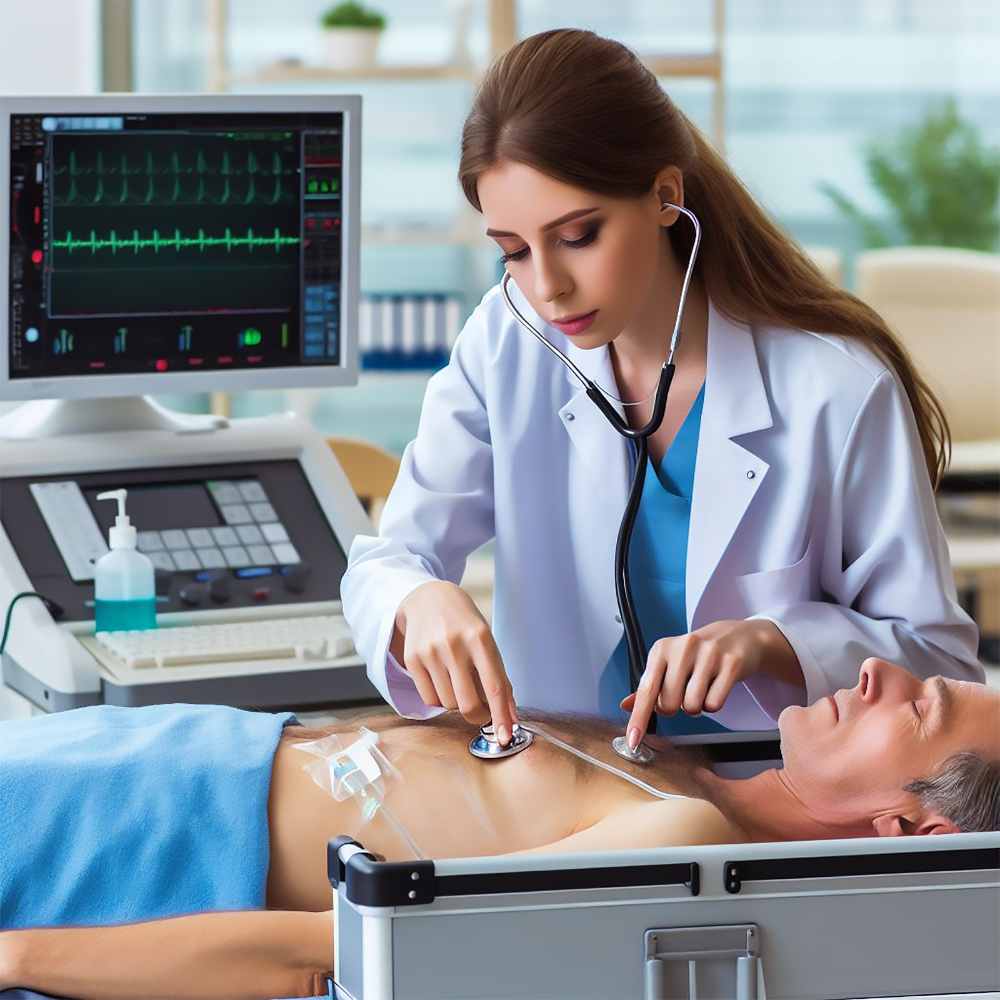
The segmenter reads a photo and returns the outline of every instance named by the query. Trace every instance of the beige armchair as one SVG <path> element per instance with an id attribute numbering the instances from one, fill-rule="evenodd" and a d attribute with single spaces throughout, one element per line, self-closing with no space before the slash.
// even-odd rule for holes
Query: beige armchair
<path id="1" fill-rule="evenodd" d="M 878 311 L 899 336 L 918 369 L 940 399 L 951 428 L 953 443 L 952 460 L 938 496 L 956 575 L 967 608 L 974 614 L 984 634 L 996 636 L 1000 628 L 1000 502 L 1000 255 L 949 248 L 907 247 L 870 251 L 859 255 L 856 264 L 857 295 Z"/>
<path id="2" fill-rule="evenodd" d="M 843 280 L 842 257 L 840 251 L 835 248 L 826 246 L 805 246 L 804 250 L 808 256 L 826 278 L 835 285 L 842 286 Z"/>
<path id="3" fill-rule="evenodd" d="M 961 457 L 961 464 L 971 471 L 1000 471 L 1000 255 L 948 248 L 906 247 L 864 252 L 857 257 L 856 268 L 857 295 L 877 310 L 898 334 L 921 373 L 941 399 L 956 445 L 956 461 L 964 451 L 970 458 Z"/>

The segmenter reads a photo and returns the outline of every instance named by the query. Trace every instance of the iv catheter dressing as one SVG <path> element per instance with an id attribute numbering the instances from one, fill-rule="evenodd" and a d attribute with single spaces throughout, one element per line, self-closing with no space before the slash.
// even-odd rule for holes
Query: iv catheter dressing
<path id="1" fill-rule="evenodd" d="M 648 438 L 661 427 L 670 386 L 675 370 L 673 360 L 679 338 L 686 298 L 699 250 L 701 230 L 696 216 L 689 209 L 666 202 L 660 209 L 673 208 L 689 218 L 694 228 L 694 239 L 681 291 L 667 358 L 662 368 L 653 398 L 652 414 L 646 425 L 638 429 L 631 428 L 609 401 L 606 391 L 586 377 L 575 364 L 528 321 L 512 301 L 508 287 L 511 277 L 507 272 L 500 283 L 508 307 L 519 323 L 560 360 L 580 381 L 590 398 L 617 432 L 635 444 L 635 468 L 631 487 L 617 538 L 615 557 L 615 576 L 616 596 L 626 641 L 632 691 L 636 690 L 644 670 L 645 646 L 629 580 L 629 547 L 643 490 L 648 454 Z M 640 744 L 635 751 L 630 750 L 623 737 L 617 737 L 612 744 L 614 751 L 632 762 L 647 763 L 652 753 Z M 637 405 L 637 402 L 618 401 L 626 405 Z"/>

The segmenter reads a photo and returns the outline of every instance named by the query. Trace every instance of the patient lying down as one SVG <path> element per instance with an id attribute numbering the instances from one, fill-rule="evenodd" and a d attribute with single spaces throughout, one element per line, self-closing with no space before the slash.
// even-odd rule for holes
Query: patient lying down
<path id="1" fill-rule="evenodd" d="M 19 986 L 69 997 L 279 997 L 322 993 L 321 975 L 332 963 L 332 924 L 326 866 L 326 842 L 338 833 L 350 835 L 387 860 L 412 858 L 415 846 L 428 857 L 595 851 L 693 844 L 927 834 L 1000 829 L 1000 693 L 978 684 L 934 677 L 924 681 L 885 661 L 870 658 L 862 664 L 857 685 L 805 708 L 788 707 L 779 718 L 784 766 L 742 780 L 722 779 L 697 755 L 651 737 L 659 758 L 644 768 L 614 757 L 607 744 L 620 731 L 604 722 L 521 713 L 540 728 L 678 798 L 661 799 L 540 739 L 518 756 L 483 763 L 467 751 L 471 730 L 450 716 L 416 724 L 387 714 L 320 730 L 285 726 L 273 754 L 267 807 L 269 859 L 260 910 L 213 912 L 99 927 L 50 927 L 0 931 L 0 989 Z M 343 729 L 348 744 L 362 724 L 379 735 L 379 747 L 402 777 L 385 782 L 385 809 L 366 822 L 355 800 L 337 801 L 305 772 L 311 757 L 296 746 Z M 199 816 L 191 815 L 191 833 L 198 833 Z M 0 847 L 0 891 L 5 883 Z"/>

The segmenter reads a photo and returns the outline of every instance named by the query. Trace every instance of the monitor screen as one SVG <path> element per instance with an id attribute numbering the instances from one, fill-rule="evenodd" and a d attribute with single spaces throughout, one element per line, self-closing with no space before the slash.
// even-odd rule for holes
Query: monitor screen
<path id="1" fill-rule="evenodd" d="M 345 112 L 146 110 L 116 108 L 104 97 L 97 114 L 61 113 L 54 107 L 9 115 L 9 240 L 7 382 L 100 376 L 214 373 L 344 365 L 343 288 L 345 225 Z"/>

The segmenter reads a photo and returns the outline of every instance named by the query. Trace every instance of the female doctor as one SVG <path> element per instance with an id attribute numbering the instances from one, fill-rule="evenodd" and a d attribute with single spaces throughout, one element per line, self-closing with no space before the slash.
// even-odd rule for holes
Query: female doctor
<path id="1" fill-rule="evenodd" d="M 674 361 L 676 368 L 662 425 L 649 441 L 649 464 L 631 547 L 631 582 L 647 648 L 644 673 L 633 697 L 614 584 L 615 542 L 632 474 L 633 446 L 609 424 L 572 373 L 513 318 L 498 285 L 487 292 L 461 331 L 447 366 L 429 380 L 416 438 L 407 446 L 376 537 L 356 537 L 342 585 L 343 610 L 375 686 L 401 715 L 420 719 L 456 707 L 471 724 L 492 720 L 504 745 L 520 705 L 629 718 L 626 737 L 633 748 L 656 712 L 661 734 L 702 728 L 771 729 L 783 707 L 807 704 L 855 682 L 859 663 L 870 655 L 905 664 L 918 678 L 936 674 L 981 681 L 976 626 L 959 606 L 932 490 L 944 466 L 949 433 L 941 409 L 878 314 L 824 279 L 799 248 L 777 228 L 629 48 L 584 30 L 554 30 L 527 37 L 491 66 L 464 125 L 459 180 L 501 250 L 517 309 L 608 395 L 632 427 L 643 427 L 668 349 L 695 228 L 674 206 L 686 207 L 700 221 L 701 239 Z M 470 551 L 495 537 L 494 631 L 459 585 Z"/>

